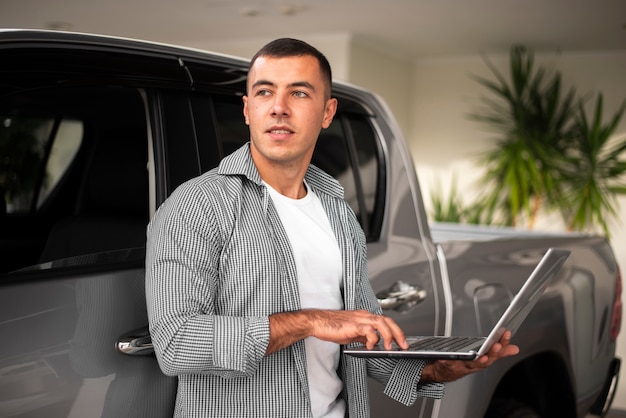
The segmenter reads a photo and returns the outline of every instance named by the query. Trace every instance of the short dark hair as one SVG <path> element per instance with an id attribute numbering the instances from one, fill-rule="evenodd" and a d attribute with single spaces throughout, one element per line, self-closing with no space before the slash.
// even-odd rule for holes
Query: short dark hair
<path id="1" fill-rule="evenodd" d="M 332 72 L 330 64 L 326 57 L 316 48 L 305 42 L 297 39 L 289 38 L 279 38 L 268 43 L 261 48 L 253 57 L 250 62 L 251 69 L 257 59 L 262 56 L 266 57 L 281 58 L 300 56 L 311 56 L 317 59 L 322 75 L 323 80 L 327 88 L 330 97 L 332 86 Z"/>

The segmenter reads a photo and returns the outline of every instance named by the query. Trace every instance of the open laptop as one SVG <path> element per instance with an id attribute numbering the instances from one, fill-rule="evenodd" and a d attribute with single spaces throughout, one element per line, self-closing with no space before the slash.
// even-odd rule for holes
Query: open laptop
<path id="1" fill-rule="evenodd" d="M 391 350 L 386 350 L 381 343 L 369 350 L 364 346 L 344 349 L 344 353 L 359 357 L 387 357 L 433 359 L 450 359 L 473 360 L 487 353 L 494 343 L 498 342 L 507 329 L 514 334 L 537 302 L 547 287 L 549 282 L 556 274 L 570 254 L 569 250 L 557 248 L 550 248 L 542 258 L 487 337 L 427 336 L 406 337 L 410 347 L 406 350 L 399 347 L 394 343 Z"/>

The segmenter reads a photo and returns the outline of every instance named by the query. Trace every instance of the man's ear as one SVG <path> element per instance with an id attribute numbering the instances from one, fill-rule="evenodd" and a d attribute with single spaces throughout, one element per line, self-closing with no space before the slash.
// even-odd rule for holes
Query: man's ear
<path id="1" fill-rule="evenodd" d="M 326 101 L 326 105 L 323 119 L 322 124 L 322 128 L 325 129 L 329 127 L 336 113 L 338 103 L 336 98 L 331 98 Z"/>
<path id="2" fill-rule="evenodd" d="M 243 106 L 243 112 L 244 120 L 246 125 L 249 125 L 248 110 L 248 99 L 246 95 L 242 96 Z"/>

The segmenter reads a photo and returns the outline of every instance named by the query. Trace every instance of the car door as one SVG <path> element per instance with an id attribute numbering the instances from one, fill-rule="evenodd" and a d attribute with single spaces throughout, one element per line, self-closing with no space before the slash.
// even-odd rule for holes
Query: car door
<path id="1" fill-rule="evenodd" d="M 369 214 L 367 218 L 369 225 L 364 225 L 368 240 L 368 262 L 371 285 L 383 309 L 383 313 L 396 321 L 407 335 L 437 335 L 444 331 L 443 316 L 445 312 L 439 266 L 436 260 L 435 249 L 430 236 L 413 167 L 404 141 L 394 119 L 377 98 L 369 93 L 356 89 L 347 92 L 348 96 L 343 100 L 349 105 L 339 116 L 352 150 L 355 174 L 360 178 L 356 182 L 362 189 L 361 196 L 365 201 L 362 205 Z M 436 403 L 419 397 L 411 407 L 406 407 L 383 394 L 383 385 L 370 379 L 370 391 L 372 417 L 407 417 L 430 416 Z M 356 105 L 362 110 L 354 111 Z"/>
<path id="2" fill-rule="evenodd" d="M 60 129 L 48 138 L 59 145 L 58 150 L 70 162 L 60 166 L 59 182 L 47 198 L 70 200 L 72 210 L 56 216 L 39 256 L 37 264 L 3 275 L 0 281 L 0 382 L 0 416 L 26 416 L 69 417 L 172 416 L 177 380 L 162 375 L 154 356 L 132 357 L 116 353 L 115 342 L 128 331 L 146 326 L 144 283 L 145 229 L 148 219 L 148 140 L 142 95 L 135 89 L 113 89 L 91 86 L 88 90 L 88 100 L 84 97 L 86 89 L 83 85 L 78 93 L 64 87 L 59 92 L 47 91 L 45 98 L 37 98 L 37 115 L 45 114 L 44 103 L 53 107 L 54 115 L 65 115 L 60 95 L 74 103 L 81 103 L 81 114 L 68 112 L 66 117 L 82 127 L 75 136 Z M 122 112 L 124 116 L 104 117 L 102 107 Z M 12 121 L 16 123 L 31 107 L 29 102 Z M 95 103 L 96 118 L 85 109 Z M 46 171 L 42 166 L 30 165 L 31 170 Z M 41 204 L 42 211 L 54 201 Z M 104 120 L 105 126 L 99 126 L 97 120 Z"/>
<path id="3" fill-rule="evenodd" d="M 0 282 L 0 416 L 39 417 L 172 417 L 177 379 L 162 375 L 154 356 L 130 357 L 116 351 L 116 342 L 124 334 L 147 325 L 144 289 L 145 229 L 150 213 L 149 145 L 152 140 L 152 125 L 147 120 L 149 99 L 157 95 L 161 87 L 188 89 L 187 76 L 173 57 L 99 46 L 81 39 L 39 39 L 12 43 L 0 38 L 1 69 L 0 99 L 2 163 L 0 167 L 0 183 L 5 206 L 0 216 L 0 242 L 2 253 Z"/>

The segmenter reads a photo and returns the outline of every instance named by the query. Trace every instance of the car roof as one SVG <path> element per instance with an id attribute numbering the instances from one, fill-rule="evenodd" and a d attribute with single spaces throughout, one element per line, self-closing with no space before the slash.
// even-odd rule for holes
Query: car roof
<path id="1" fill-rule="evenodd" d="M 192 71 L 201 69 L 203 65 L 212 65 L 222 67 L 230 67 L 230 74 L 228 82 L 245 81 L 250 60 L 244 58 L 216 52 L 169 44 L 107 35 L 75 32 L 33 29 L 3 28 L 0 32 L 0 55 L 3 48 L 23 47 L 28 48 L 52 48 L 56 47 L 62 49 L 91 50 L 96 49 L 102 51 L 166 58 L 177 60 L 181 67 L 186 66 L 195 67 Z M 358 97 L 363 111 L 372 115 L 369 106 L 378 104 L 381 100 L 371 100 L 377 94 L 347 82 L 333 80 L 333 93 L 338 93 L 345 98 L 350 97 Z M 217 73 L 212 72 L 213 77 Z M 191 80 L 192 86 L 195 80 Z M 217 84 L 224 80 L 218 80 Z"/>
<path id="2" fill-rule="evenodd" d="M 7 28 L 0 28 L 0 50 L 4 45 L 15 44 L 21 44 L 40 47 L 48 45 L 53 45 L 69 47 L 93 47 L 110 48 L 115 50 L 148 54 L 158 54 L 174 56 L 184 59 L 191 59 L 225 65 L 231 65 L 247 71 L 249 59 L 212 51 L 151 41 L 107 35 L 76 32 L 33 29 Z M 368 90 L 344 81 L 333 80 L 333 89 L 338 88 L 342 91 L 349 90 L 356 90 L 362 93 L 373 94 Z"/>
<path id="3" fill-rule="evenodd" d="M 120 49 L 128 49 L 145 52 L 179 55 L 201 59 L 210 59 L 216 61 L 235 64 L 247 67 L 249 60 L 240 57 L 181 46 L 136 39 L 105 35 L 85 33 L 30 29 L 0 29 L 0 44 L 15 43 L 26 43 L 43 45 L 47 44 L 83 45 L 109 47 Z"/>

